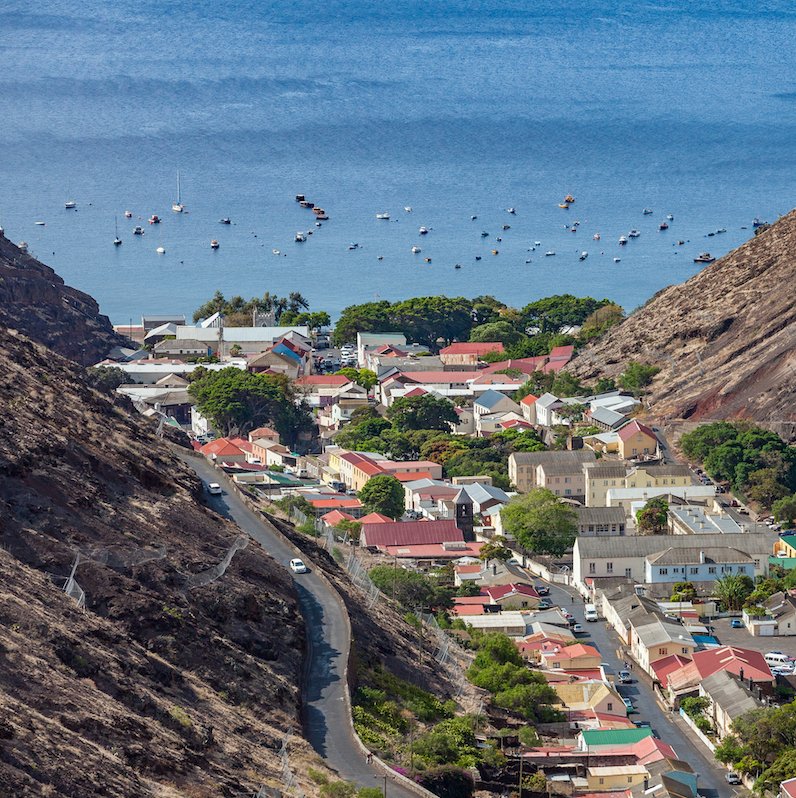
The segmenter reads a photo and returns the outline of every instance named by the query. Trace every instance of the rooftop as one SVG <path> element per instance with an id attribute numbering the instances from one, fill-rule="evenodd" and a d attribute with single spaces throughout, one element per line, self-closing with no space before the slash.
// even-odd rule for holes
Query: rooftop
<path id="1" fill-rule="evenodd" d="M 601 729 L 591 730 L 585 730 L 581 732 L 582 739 L 588 747 L 608 745 L 632 745 L 647 737 L 653 736 L 651 728 L 635 728 L 631 729 L 603 730 Z"/>
<path id="2" fill-rule="evenodd" d="M 456 342 L 440 350 L 440 355 L 468 354 L 483 355 L 492 352 L 500 352 L 504 351 L 504 346 L 502 342 Z"/>
<path id="3" fill-rule="evenodd" d="M 619 429 L 618 434 L 621 440 L 626 441 L 634 435 L 638 433 L 642 433 L 657 441 L 657 437 L 651 428 L 634 419 Z"/>
<path id="4" fill-rule="evenodd" d="M 685 535 L 653 536 L 636 535 L 622 538 L 622 557 L 645 557 L 672 548 L 693 548 L 694 540 L 692 536 Z M 578 554 L 582 558 L 597 558 L 617 556 L 617 540 L 609 537 L 579 537 L 575 544 Z M 736 546 L 743 547 L 744 551 L 754 553 L 771 551 L 772 545 L 777 536 L 775 532 L 750 532 L 743 535 L 743 544 L 735 540 Z M 714 546 L 721 547 L 726 546 L 726 537 L 721 534 L 707 534 L 699 537 L 701 548 Z"/>
<path id="5" fill-rule="evenodd" d="M 453 520 L 446 519 L 434 521 L 383 522 L 363 524 L 361 533 L 367 546 L 397 546 L 401 547 L 431 544 L 439 544 L 445 542 L 464 542 L 463 535 Z"/>

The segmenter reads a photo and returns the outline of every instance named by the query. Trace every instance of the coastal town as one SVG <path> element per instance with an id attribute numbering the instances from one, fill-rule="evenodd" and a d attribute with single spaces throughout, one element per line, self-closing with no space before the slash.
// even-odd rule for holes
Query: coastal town
<path id="1" fill-rule="evenodd" d="M 545 354 L 510 358 L 502 341 L 451 341 L 434 349 L 395 331 L 360 332 L 332 349 L 332 329 L 301 324 L 229 326 L 218 311 L 190 325 L 181 314 L 142 317 L 141 325 L 116 328 L 139 348 L 119 348 L 95 366 L 143 415 L 183 436 L 219 475 L 206 483 L 209 503 L 223 503 L 227 491 L 240 492 L 252 505 L 285 520 L 359 574 L 369 592 L 441 627 L 469 680 L 498 714 L 470 731 L 480 748 L 500 751 L 500 769 L 475 756 L 468 769 L 479 788 L 535 792 L 584 798 L 732 796 L 751 790 L 796 796 L 796 779 L 783 780 L 751 761 L 743 719 L 775 712 L 796 695 L 796 538 L 794 502 L 745 490 L 709 458 L 711 425 L 678 430 L 678 444 L 648 418 L 639 363 L 621 384 L 583 387 L 567 371 L 575 353 L 574 344 L 552 346 Z M 214 379 L 272 378 L 305 416 L 291 427 L 280 426 L 280 412 L 256 405 L 232 418 L 209 393 Z M 476 666 L 495 640 L 509 640 L 511 651 L 498 663 L 515 663 L 539 687 L 534 708 L 479 679 Z M 373 752 L 408 776 L 407 759 L 367 722 L 364 704 L 354 726 Z M 449 765 L 458 759 L 427 754 L 427 764 Z M 313 562 L 290 560 L 297 579 Z M 413 764 L 424 759 L 420 747 L 409 744 Z M 522 717 L 533 719 L 534 735 L 523 733 Z M 776 448 L 766 436 L 747 446 Z M 783 442 L 782 458 L 793 455 Z"/>

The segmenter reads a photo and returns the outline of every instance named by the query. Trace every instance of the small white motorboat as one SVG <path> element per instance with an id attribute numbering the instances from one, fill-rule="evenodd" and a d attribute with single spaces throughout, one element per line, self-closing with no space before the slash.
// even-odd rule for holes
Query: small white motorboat
<path id="1" fill-rule="evenodd" d="M 133 235 L 137 235 L 139 236 L 144 235 L 144 229 L 140 226 L 136 226 L 133 231 Z"/>
<path id="2" fill-rule="evenodd" d="M 541 241 L 535 241 L 534 244 L 535 247 L 541 246 Z"/>
<path id="3" fill-rule="evenodd" d="M 298 242 L 305 242 L 307 239 L 307 235 L 303 232 L 299 231 L 295 233 L 295 241 Z"/>
<path id="4" fill-rule="evenodd" d="M 673 213 L 672 215 L 671 213 L 666 215 L 668 216 L 666 217 L 669 221 L 673 221 L 674 219 Z"/>
<path id="5" fill-rule="evenodd" d="M 618 263 L 621 262 L 621 258 L 617 257 L 614 257 L 613 260 L 614 263 Z"/>
<path id="6" fill-rule="evenodd" d="M 644 208 L 642 212 L 644 216 L 645 215 L 651 215 L 653 214 L 653 210 L 649 208 Z"/>
<path id="7" fill-rule="evenodd" d="M 219 221 L 219 223 L 227 225 L 231 225 L 231 219 L 228 217 L 222 217 Z"/>
<path id="8" fill-rule="evenodd" d="M 547 257 L 551 256 L 555 256 L 555 251 L 550 250 L 545 253 L 546 258 Z"/>
<path id="9" fill-rule="evenodd" d="M 64 204 L 65 209 L 75 209 L 77 204 L 75 200 L 67 200 Z"/>
<path id="10" fill-rule="evenodd" d="M 516 214 L 516 209 L 513 207 L 509 207 L 507 210 L 508 213 L 514 215 Z"/>
<path id="11" fill-rule="evenodd" d="M 210 248 L 214 250 L 218 249 L 220 245 L 218 241 L 219 240 L 213 239 L 210 243 Z"/>
<path id="12" fill-rule="evenodd" d="M 405 206 L 404 209 L 405 212 L 410 213 L 412 212 L 412 207 L 410 206 Z"/>
<path id="13" fill-rule="evenodd" d="M 593 240 L 597 241 L 601 240 L 601 236 L 599 233 L 595 233 L 593 236 Z"/>
<path id="14" fill-rule="evenodd" d="M 37 226 L 45 226 L 46 223 L 43 221 L 36 221 L 35 224 Z"/>
<path id="15" fill-rule="evenodd" d="M 418 231 L 420 235 L 424 235 L 428 234 L 429 230 L 425 226 L 421 226 Z"/>
<path id="16" fill-rule="evenodd" d="M 381 213 L 377 213 L 376 215 L 376 219 L 379 220 L 389 220 L 390 218 L 390 214 L 385 212 Z"/>
<path id="17" fill-rule="evenodd" d="M 156 253 L 159 254 L 165 254 L 166 251 L 164 247 L 163 246 L 159 246 L 158 248 L 157 246 Z"/>
<path id="18" fill-rule="evenodd" d="M 133 213 L 129 210 L 125 210 L 124 214 L 125 218 L 132 218 Z"/>
<path id="19" fill-rule="evenodd" d="M 619 245 L 626 245 L 628 239 L 624 236 L 620 236 L 619 240 L 618 241 Z"/>
<path id="20" fill-rule="evenodd" d="M 280 250 L 278 249 L 272 249 L 272 254 L 277 256 L 281 254 Z"/>
<path id="21" fill-rule="evenodd" d="M 355 250 L 359 248 L 359 244 L 354 242 L 353 242 L 349 244 L 348 249 L 350 251 Z"/>
<path id="22" fill-rule="evenodd" d="M 579 257 L 579 260 L 584 261 L 588 256 L 588 252 L 586 251 L 582 251 Z"/>
<path id="23" fill-rule="evenodd" d="M 414 254 L 418 254 L 421 252 L 421 248 L 417 246 L 412 246 L 411 251 Z"/>
<path id="24" fill-rule="evenodd" d="M 637 238 L 640 236 L 640 232 L 636 229 L 632 229 L 628 234 L 629 239 L 630 238 Z"/>

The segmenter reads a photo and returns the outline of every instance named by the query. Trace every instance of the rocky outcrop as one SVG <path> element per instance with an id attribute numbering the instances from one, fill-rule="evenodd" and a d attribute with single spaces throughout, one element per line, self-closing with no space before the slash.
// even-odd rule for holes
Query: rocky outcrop
<path id="1" fill-rule="evenodd" d="M 87 386 L 73 364 L 18 334 L 0 328 L 0 783 L 3 796 L 210 796 L 252 794 L 263 784 L 280 787 L 279 745 L 286 734 L 300 735 L 300 689 L 304 648 L 304 629 L 291 580 L 254 542 L 231 552 L 240 531 L 202 504 L 202 484 L 153 433 L 152 424 Z M 225 573 L 214 581 L 195 575 L 208 573 L 232 553 Z M 77 561 L 74 577 L 79 587 L 68 596 L 63 587 Z M 309 756 L 308 746 L 294 735 L 290 750 Z M 85 592 L 85 610 L 75 599 Z"/>
<path id="2" fill-rule="evenodd" d="M 113 347 L 130 343 L 115 333 L 107 317 L 100 314 L 96 301 L 89 295 L 65 285 L 64 280 L 50 268 L 22 251 L 6 237 L 0 233 L 0 325 L 17 330 L 33 340 L 43 344 L 59 354 L 87 366 L 99 362 Z"/>
<path id="3" fill-rule="evenodd" d="M 581 378 L 592 379 L 600 375 L 617 376 L 631 359 L 660 366 L 648 396 L 651 411 L 657 418 L 710 419 L 749 418 L 791 436 L 796 428 L 796 211 L 792 212 L 728 255 L 710 265 L 687 282 L 664 289 L 619 326 L 581 352 L 568 368 Z"/>

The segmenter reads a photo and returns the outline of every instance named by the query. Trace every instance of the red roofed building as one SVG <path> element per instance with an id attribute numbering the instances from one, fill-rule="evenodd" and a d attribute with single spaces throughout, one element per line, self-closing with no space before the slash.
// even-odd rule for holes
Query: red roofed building
<path id="1" fill-rule="evenodd" d="M 678 654 L 673 654 L 654 661 L 650 666 L 655 678 L 661 685 L 664 690 L 668 688 L 668 684 L 669 674 L 680 669 L 691 661 L 688 657 L 685 657 Z"/>
<path id="2" fill-rule="evenodd" d="M 455 542 L 464 543 L 464 536 L 453 520 L 446 519 L 434 521 L 418 521 L 363 524 L 360 541 L 362 546 L 373 547 L 384 549 L 389 546 L 406 546 L 451 543 Z"/>
<path id="3" fill-rule="evenodd" d="M 419 544 L 403 546 L 399 545 L 392 545 L 381 548 L 387 555 L 396 559 L 405 559 L 422 560 L 431 562 L 456 560 L 464 556 L 478 556 L 481 548 L 484 544 L 483 542 L 455 542 L 451 543 L 429 544 Z"/>
<path id="4" fill-rule="evenodd" d="M 383 514 L 375 512 L 363 516 L 360 520 L 363 524 L 394 523 L 394 520 Z"/>
<path id="5" fill-rule="evenodd" d="M 252 442 L 260 440 L 272 441 L 278 443 L 280 442 L 280 437 L 279 433 L 269 427 L 258 427 L 250 432 L 248 436 L 249 441 Z"/>
<path id="6" fill-rule="evenodd" d="M 519 371 L 526 375 L 529 375 L 537 371 L 541 371 L 548 358 L 546 355 L 533 357 L 516 359 L 510 359 L 490 364 L 484 369 L 484 373 L 493 373 L 510 369 Z"/>
<path id="7" fill-rule="evenodd" d="M 339 510 L 333 510 L 321 516 L 321 520 L 329 527 L 334 527 L 342 521 L 345 520 L 355 520 L 354 516 Z"/>
<path id="8" fill-rule="evenodd" d="M 504 345 L 500 342 L 456 342 L 440 350 L 440 358 L 445 366 L 470 366 L 475 365 L 489 352 L 504 352 Z"/>
<path id="9" fill-rule="evenodd" d="M 780 792 L 779 794 L 780 798 L 796 798 L 796 778 L 794 778 L 780 782 Z"/>
<path id="10" fill-rule="evenodd" d="M 548 357 L 550 361 L 563 360 L 568 363 L 570 361 L 574 353 L 574 345 L 566 345 L 562 346 L 554 347 L 550 352 Z"/>
<path id="11" fill-rule="evenodd" d="M 563 647 L 557 646 L 551 649 L 547 647 L 541 651 L 541 662 L 550 669 L 579 670 L 599 667 L 602 660 L 600 653 L 594 646 L 579 643 Z"/>
<path id="12" fill-rule="evenodd" d="M 450 611 L 457 617 L 470 616 L 479 616 L 485 614 L 485 606 L 482 604 L 454 604 Z"/>
<path id="13" fill-rule="evenodd" d="M 536 415 L 536 411 L 535 404 L 539 397 L 532 394 L 528 394 L 519 401 L 523 416 L 530 424 L 537 424 Z"/>
<path id="14" fill-rule="evenodd" d="M 533 587 L 523 584 L 507 584 L 487 587 L 482 589 L 481 594 L 489 598 L 489 603 L 500 606 L 505 609 L 513 609 L 536 608 L 541 600 L 539 595 Z"/>
<path id="15" fill-rule="evenodd" d="M 202 446 L 200 450 L 207 459 L 229 462 L 246 462 L 246 453 L 242 448 L 226 438 L 219 438 Z"/>
<path id="16" fill-rule="evenodd" d="M 336 494 L 325 494 L 327 495 L 305 496 L 316 512 L 316 515 L 324 515 L 328 511 L 336 509 L 346 510 L 352 513 L 354 517 L 360 513 L 362 506 L 360 500 L 354 497 Z"/>
<path id="17" fill-rule="evenodd" d="M 671 698 L 696 691 L 703 679 L 719 671 L 725 671 L 736 676 L 742 676 L 746 682 L 763 686 L 773 686 L 775 679 L 762 654 L 756 651 L 726 645 L 716 648 L 694 652 L 692 660 L 678 669 L 670 672 L 668 679 L 668 687 Z"/>
<path id="18" fill-rule="evenodd" d="M 658 440 L 653 430 L 647 426 L 634 419 L 620 428 L 618 432 L 618 451 L 621 458 L 626 460 L 640 458 L 644 456 L 654 457 L 658 451 Z"/>
<path id="19" fill-rule="evenodd" d="M 408 391 L 402 396 L 405 398 L 415 398 L 426 395 L 428 392 L 424 389 L 420 387 L 415 387 Z"/>
<path id="20" fill-rule="evenodd" d="M 299 387 L 310 386 L 336 386 L 340 387 L 352 382 L 349 378 L 344 375 L 330 374 L 315 374 L 302 376 L 294 381 L 294 385 Z"/>

